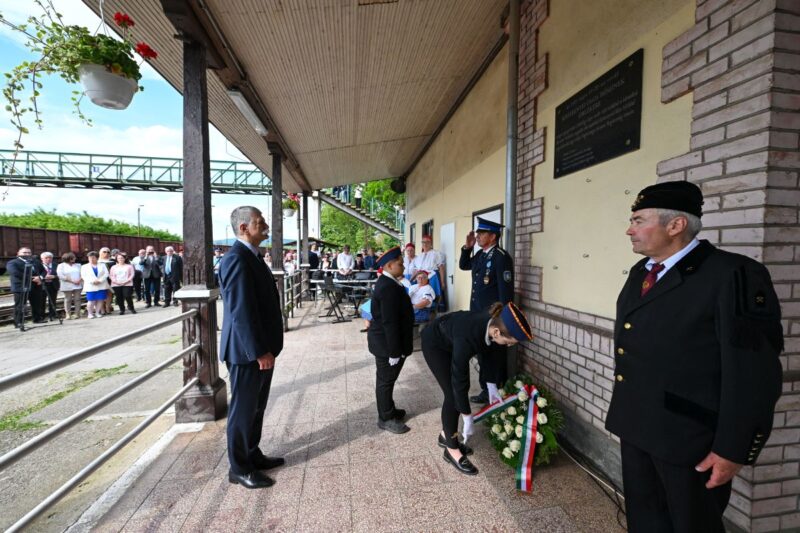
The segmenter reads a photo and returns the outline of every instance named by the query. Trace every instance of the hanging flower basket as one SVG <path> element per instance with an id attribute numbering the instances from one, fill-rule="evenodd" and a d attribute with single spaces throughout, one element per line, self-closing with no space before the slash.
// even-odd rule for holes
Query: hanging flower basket
<path id="1" fill-rule="evenodd" d="M 111 72 L 101 65 L 93 64 L 84 64 L 79 67 L 78 71 L 80 81 L 84 88 L 84 93 L 94 104 L 108 109 L 121 110 L 127 108 L 138 88 L 136 81 Z"/>
<path id="2" fill-rule="evenodd" d="M 282 209 L 284 218 L 290 218 L 294 216 L 297 210 L 289 208 L 284 208 L 283 211 Z"/>

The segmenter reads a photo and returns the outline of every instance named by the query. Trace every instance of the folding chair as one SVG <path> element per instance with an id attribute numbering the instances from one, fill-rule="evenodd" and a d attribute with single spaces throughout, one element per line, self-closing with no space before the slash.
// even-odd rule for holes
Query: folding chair
<path id="1" fill-rule="evenodd" d="M 332 323 L 348 322 L 352 320 L 346 318 L 340 306 L 341 301 L 344 297 L 344 292 L 334 286 L 333 279 L 331 276 L 324 276 L 323 291 L 329 303 L 328 313 L 324 315 L 320 315 L 320 318 L 335 317 Z"/>

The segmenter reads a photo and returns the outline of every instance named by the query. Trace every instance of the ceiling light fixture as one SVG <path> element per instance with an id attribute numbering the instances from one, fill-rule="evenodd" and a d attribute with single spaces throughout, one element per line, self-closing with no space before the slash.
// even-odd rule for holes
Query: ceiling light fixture
<path id="1" fill-rule="evenodd" d="M 268 131 L 255 112 L 241 91 L 233 89 L 225 91 L 242 114 L 259 135 L 263 136 L 267 135 Z"/>

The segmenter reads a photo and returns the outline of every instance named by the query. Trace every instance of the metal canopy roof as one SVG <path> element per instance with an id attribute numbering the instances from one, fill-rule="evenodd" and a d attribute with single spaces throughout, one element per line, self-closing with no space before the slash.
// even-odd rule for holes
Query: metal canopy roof
<path id="1" fill-rule="evenodd" d="M 304 178 L 313 189 L 406 174 L 475 74 L 503 36 L 500 23 L 507 1 L 497 0 L 189 0 L 193 13 L 213 22 L 219 38 L 244 71 L 248 83 L 271 120 L 272 132 L 276 129 L 299 169 L 288 163 L 283 172 L 284 190 L 299 191 Z M 114 11 L 126 11 L 136 22 L 136 38 L 150 43 L 160 54 L 152 64 L 178 91 L 182 89 L 182 45 L 159 0 L 105 0 L 103 12 L 111 25 Z M 225 70 L 209 71 L 209 117 L 213 124 L 261 169 L 271 175 L 271 158 L 264 138 L 257 134 L 226 94 L 232 79 Z M 84 0 L 93 10 L 98 11 L 97 0 Z"/>

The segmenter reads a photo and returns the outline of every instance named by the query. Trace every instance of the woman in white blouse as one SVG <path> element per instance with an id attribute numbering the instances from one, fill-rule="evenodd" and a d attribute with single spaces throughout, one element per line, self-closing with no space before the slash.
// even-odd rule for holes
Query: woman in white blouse
<path id="1" fill-rule="evenodd" d="M 76 257 L 74 253 L 69 252 L 62 255 L 62 260 L 57 268 L 56 273 L 60 281 L 60 289 L 64 296 L 64 306 L 66 319 L 78 319 L 81 315 L 81 265 L 76 263 Z"/>
<path id="2" fill-rule="evenodd" d="M 109 286 L 108 279 L 109 273 L 106 265 L 98 261 L 99 254 L 95 251 L 90 251 L 87 255 L 90 262 L 81 266 L 81 277 L 83 281 L 83 291 L 86 295 L 87 299 L 87 314 L 90 319 L 104 315 L 104 304 Z"/>

